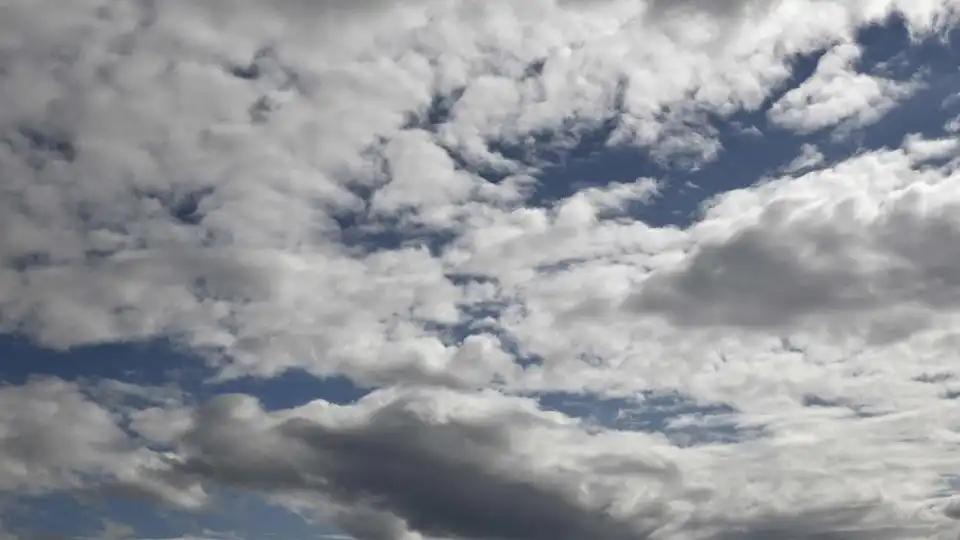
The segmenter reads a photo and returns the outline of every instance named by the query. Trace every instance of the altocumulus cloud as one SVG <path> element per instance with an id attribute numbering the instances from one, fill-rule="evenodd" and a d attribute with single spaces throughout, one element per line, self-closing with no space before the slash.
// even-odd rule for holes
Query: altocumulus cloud
<path id="1" fill-rule="evenodd" d="M 0 387 L 0 491 L 11 499 L 61 494 L 80 500 L 130 498 L 165 512 L 216 513 L 224 492 L 246 493 L 357 539 L 644 539 L 659 540 L 956 538 L 956 506 L 948 489 L 960 465 L 955 354 L 960 318 L 960 148 L 952 136 L 908 134 L 899 145 L 836 156 L 830 145 L 878 122 L 929 84 L 922 70 L 905 79 L 865 68 L 857 31 L 898 17 L 918 44 L 953 28 L 960 4 L 951 0 L 626 1 L 620 0 L 367 1 L 311 0 L 0 0 L 0 331 L 58 351 L 105 343 L 166 342 L 208 366 L 216 381 L 275 379 L 291 370 L 348 380 L 371 391 L 353 403 L 318 398 L 295 408 L 271 408 L 256 394 L 193 395 L 162 380 L 152 387 L 86 377 L 37 377 Z M 638 218 L 638 211 L 660 205 L 677 168 L 705 168 L 725 151 L 721 125 L 746 113 L 795 141 L 811 136 L 771 178 L 748 177 L 707 201 L 689 225 L 661 226 Z M 596 180 L 552 198 L 547 154 L 574 148 L 599 131 L 607 146 L 647 156 L 663 174 L 638 173 L 634 182 Z M 601 423 L 544 406 L 545 394 L 624 400 L 634 406 Z M 658 398 L 694 411 L 657 419 L 663 429 L 640 429 Z M 101 538 L 155 537 L 120 524 L 105 527 Z M 676 430 L 724 430 L 723 440 L 681 439 Z M 818 55 L 809 75 L 793 80 L 802 55 Z M 5 540 L 38 537 L 12 528 Z"/>

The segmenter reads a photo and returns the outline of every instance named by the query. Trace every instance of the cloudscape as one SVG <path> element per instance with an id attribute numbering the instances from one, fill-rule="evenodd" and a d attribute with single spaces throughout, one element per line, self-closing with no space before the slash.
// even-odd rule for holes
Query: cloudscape
<path id="1" fill-rule="evenodd" d="M 956 540 L 960 535 L 960 181 L 960 0 L 0 0 L 0 540 Z"/>

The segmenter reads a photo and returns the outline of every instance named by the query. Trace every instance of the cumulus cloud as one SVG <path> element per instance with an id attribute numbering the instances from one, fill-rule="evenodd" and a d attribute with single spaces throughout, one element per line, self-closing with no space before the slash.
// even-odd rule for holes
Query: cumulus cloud
<path id="1" fill-rule="evenodd" d="M 849 128 L 860 127 L 877 121 L 900 101 L 915 92 L 919 86 L 919 81 L 900 82 L 856 71 L 856 63 L 863 52 L 857 44 L 843 42 L 827 52 L 820 60 L 813 76 L 798 87 L 788 92 L 768 110 L 768 118 L 776 125 L 802 133 L 807 133 L 839 125 Z"/>
<path id="2" fill-rule="evenodd" d="M 759 440 L 679 448 L 661 434 L 601 429 L 557 412 L 545 412 L 531 399 L 505 396 L 496 391 L 464 392 L 432 388 L 379 390 L 352 405 L 338 406 L 320 400 L 294 409 L 267 412 L 249 395 L 224 395 L 188 412 L 188 425 L 169 441 L 162 464 L 145 467 L 167 491 L 154 490 L 159 499 L 179 506 L 187 493 L 206 508 L 220 488 L 250 490 L 312 518 L 333 524 L 357 538 L 579 538 L 588 533 L 607 538 L 761 538 L 771 534 L 794 538 L 841 534 L 843 538 L 928 538 L 947 524 L 937 509 L 947 503 L 923 498 L 957 458 L 949 435 L 931 430 L 946 408 L 932 408 L 910 414 L 864 419 L 825 409 L 792 416 L 741 417 L 740 422 L 762 422 L 770 435 Z M 79 397 L 80 388 L 57 380 L 42 380 L 7 392 L 1 397 L 23 400 L 25 414 L 48 405 L 54 396 L 72 409 L 62 426 L 40 426 L 41 437 L 62 433 L 73 439 L 30 443 L 30 433 L 17 433 L 46 467 L 82 470 L 105 483 L 137 452 L 113 422 L 75 419 L 107 415 L 107 411 Z M 822 431 L 815 446 L 804 436 L 813 425 Z M 106 440 L 124 450 L 107 452 L 93 443 Z M 873 451 L 842 443 L 851 434 Z M 803 463 L 793 462 L 789 455 L 805 451 Z M 7 434 L 17 420 L 4 420 L 3 429 Z M 131 530 L 113 528 L 106 532 L 129 535 Z M 39 414 L 29 414 L 28 423 L 35 425 Z M 2 459 L 11 464 L 11 448 Z M 892 433 L 903 439 L 891 445 Z"/>
<path id="3" fill-rule="evenodd" d="M 796 183 L 789 179 L 772 182 L 749 194 L 732 192 L 721 197 L 698 226 L 703 231 L 720 221 L 734 219 L 734 212 L 747 218 L 723 232 L 723 238 L 707 239 L 677 268 L 654 274 L 635 300 L 638 308 L 669 313 L 676 321 L 774 327 L 799 324 L 799 320 L 811 315 L 819 321 L 835 325 L 834 317 L 855 318 L 858 313 L 906 318 L 888 323 L 909 332 L 911 319 L 942 310 L 955 310 L 956 282 L 950 270 L 955 263 L 944 246 L 951 245 L 957 229 L 953 219 L 955 166 L 923 165 L 930 158 L 954 151 L 955 143 L 949 140 L 920 143 L 909 140 L 904 150 L 862 155 L 835 168 L 812 172 Z M 838 176 L 847 182 L 838 186 Z"/>
<path id="4" fill-rule="evenodd" d="M 85 398 L 73 385 L 53 380 L 39 380 L 20 387 L 3 388 L 0 398 L 5 402 L 2 424 L 4 428 L 4 473 L 1 481 L 5 491 L 20 490 L 28 493 L 79 485 L 84 473 L 108 471 L 117 460 L 128 458 L 133 449 L 122 430 L 118 427 L 108 412 Z"/>
<path id="5" fill-rule="evenodd" d="M 254 396 L 228 395 L 197 404 L 180 389 L 46 378 L 0 388 L 0 492 L 134 497 L 188 511 L 213 509 L 222 488 L 254 493 L 361 539 L 461 538 L 527 540 L 542 538 L 948 538 L 954 511 L 946 492 L 957 465 L 953 401 L 960 375 L 954 365 L 960 277 L 956 140 L 911 135 L 901 145 L 825 161 L 825 146 L 804 145 L 780 176 L 715 196 L 688 227 L 656 226 L 637 217 L 663 200 L 675 170 L 703 169 L 724 152 L 722 123 L 742 112 L 799 134 L 869 126 L 921 86 L 876 76 L 863 66 L 856 30 L 898 14 L 917 40 L 953 25 L 957 3 L 948 0 L 596 1 L 551 0 L 474 2 L 206 1 L 9 0 L 0 11 L 0 330 L 58 350 L 90 344 L 166 340 L 207 362 L 219 381 L 240 377 L 270 378 L 296 368 L 318 377 L 341 376 L 375 391 L 355 404 L 338 406 L 319 401 L 291 410 L 267 410 Z M 600 131 L 603 148 L 635 152 L 668 173 L 627 183 L 584 177 L 590 187 L 555 196 L 542 154 L 569 150 Z M 638 409 L 662 396 L 711 412 L 660 416 L 661 433 L 598 425 L 543 409 L 533 395 L 549 392 L 617 398 Z M 825 52 L 811 76 L 788 90 L 797 56 Z M 726 430 L 723 440 L 680 440 L 669 431 L 690 426 Z"/>
<path id="6" fill-rule="evenodd" d="M 348 507 L 367 506 L 372 514 L 396 515 L 409 528 L 432 537 L 495 538 L 542 538 L 595 536 L 630 539 L 639 533 L 639 527 L 575 499 L 575 494 L 549 481 L 549 474 L 537 474 L 532 468 L 536 456 L 526 456 L 510 442 L 522 428 L 535 429 L 539 423 L 549 427 L 549 418 L 539 418 L 532 411 L 510 410 L 509 404 L 500 404 L 495 397 L 453 403 L 456 408 L 473 406 L 477 409 L 464 419 L 444 401 L 456 397 L 439 395 L 431 399 L 403 398 L 384 404 L 352 421 L 346 418 L 329 426 L 307 418 L 294 418 L 250 432 L 253 423 L 237 418 L 237 411 L 251 406 L 225 397 L 201 411 L 194 429 L 186 438 L 189 449 L 183 472 L 215 479 L 226 484 L 252 486 L 269 491 L 311 492 L 329 496 Z M 657 483 L 671 471 L 658 472 L 654 465 L 649 473 Z M 268 453 L 283 459 L 268 462 L 259 457 Z M 430 417 L 429 407 L 435 407 L 441 418 Z M 242 448 L 231 442 L 236 437 L 245 442 Z M 244 412 L 256 421 L 257 410 Z"/>
<path id="7" fill-rule="evenodd" d="M 170 484 L 158 474 L 164 467 L 164 456 L 141 446 L 129 436 L 113 411 L 91 400 L 83 390 L 75 384 L 56 379 L 37 379 L 20 386 L 7 386 L 0 389 L 0 403 L 4 404 L 0 425 L 3 443 L 0 452 L 0 490 L 6 493 L 16 492 L 22 495 L 40 495 L 59 491 L 87 493 L 92 495 L 117 491 L 185 507 L 197 507 L 203 494 L 196 490 L 182 489 Z"/>
<path id="8" fill-rule="evenodd" d="M 624 3 L 456 4 L 421 2 L 401 8 L 383 3 L 353 9 L 339 3 L 211 4 L 122 2 L 104 5 L 92 0 L 39 17 L 40 3 L 13 2 L 4 18 L 3 141 L 4 186 L 0 326 L 52 346 L 170 337 L 233 366 L 233 372 L 273 373 L 296 365 L 323 374 L 354 370 L 374 379 L 396 373 L 428 373 L 433 369 L 415 355 L 395 359 L 394 350 L 438 346 L 425 329 L 457 322 L 464 292 L 445 278 L 443 265 L 416 248 L 373 254 L 358 253 L 357 237 L 418 244 L 433 235 L 470 235 L 486 213 L 522 209 L 523 182 L 491 183 L 462 164 L 523 172 L 524 167 L 498 152 L 494 143 L 519 144 L 532 134 L 576 124 L 589 127 L 614 117 L 619 126 L 613 140 L 649 147 L 654 156 L 690 155 L 709 160 L 719 149 L 698 109 L 728 114 L 739 107 L 755 108 L 788 73 L 789 56 L 823 45 L 831 32 L 850 33 L 856 25 L 832 27 L 823 18 L 796 25 L 805 12 L 789 1 L 761 10 L 690 3 L 706 15 L 678 34 L 652 26 L 640 33 L 630 30 L 645 19 Z M 708 51 L 697 36 L 734 14 L 750 14 L 757 33 L 734 32 L 728 44 Z M 433 131 L 406 129 L 411 118 L 425 113 L 436 99 L 451 101 L 447 118 Z M 827 2 L 820 9 L 838 11 L 834 20 L 869 22 L 889 12 Z M 671 8 L 651 6 L 670 18 Z"/>
<path id="9" fill-rule="evenodd" d="M 903 474 L 883 474 L 884 464 L 869 462 L 870 474 L 880 474 L 875 484 L 844 485 L 850 480 L 836 473 L 865 466 L 857 461 L 858 451 L 834 447 L 805 461 L 804 470 L 789 471 L 778 446 L 766 441 L 738 446 L 682 449 L 671 445 L 662 435 L 592 429 L 561 414 L 542 411 L 526 399 L 505 397 L 495 392 L 467 393 L 421 389 L 377 392 L 351 406 L 335 406 L 320 401 L 294 410 L 266 413 L 248 396 L 221 396 L 197 411 L 191 429 L 183 437 L 175 473 L 201 482 L 264 491 L 289 506 L 332 521 L 357 538 L 405 538 L 436 537 L 520 539 L 551 538 L 580 538 L 588 534 L 608 538 L 725 538 L 779 534 L 789 538 L 804 538 L 843 531 L 857 538 L 921 538 L 938 525 L 936 517 L 919 515 L 902 520 L 891 515 L 896 497 L 909 496 L 910 486 L 895 495 L 888 491 Z M 747 469 L 723 470 L 741 451 L 757 462 Z M 803 444 L 786 436 L 791 427 L 776 426 L 785 435 L 780 444 L 797 451 Z M 784 510 L 794 503 L 820 501 L 798 513 Z M 792 482 L 808 483 L 807 489 L 783 489 Z M 766 480 L 750 477 L 768 469 Z M 884 429 L 883 423 L 854 430 Z M 898 460 L 908 455 L 895 450 Z"/>

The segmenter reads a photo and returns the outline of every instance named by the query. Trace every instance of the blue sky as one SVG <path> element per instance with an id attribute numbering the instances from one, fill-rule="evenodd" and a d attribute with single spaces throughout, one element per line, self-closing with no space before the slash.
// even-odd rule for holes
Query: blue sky
<path id="1" fill-rule="evenodd" d="M 0 466 L 0 539 L 276 539 L 569 538 L 956 538 L 953 474 L 960 462 L 953 353 L 959 321 L 957 142 L 951 120 L 960 114 L 958 4 L 944 1 L 852 3 L 808 0 L 703 2 L 536 2 L 372 4 L 362 7 L 340 2 L 205 4 L 86 0 L 54 14 L 45 0 L 0 6 L 0 89 L 0 190 Z"/>

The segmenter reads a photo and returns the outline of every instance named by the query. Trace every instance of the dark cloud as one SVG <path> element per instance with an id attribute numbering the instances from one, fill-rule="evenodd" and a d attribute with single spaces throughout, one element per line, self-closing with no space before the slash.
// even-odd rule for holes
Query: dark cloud
<path id="1" fill-rule="evenodd" d="M 678 525 L 685 531 L 710 540 L 848 540 L 918 538 L 925 532 L 913 523 L 894 520 L 881 500 L 808 509 L 769 511 L 741 517 L 721 517 L 706 509 L 714 506 L 709 494 L 686 492 L 677 467 L 644 461 L 643 457 L 594 457 L 562 469 L 540 467 L 514 443 L 524 432 L 544 427 L 543 418 L 519 409 L 461 418 L 451 414 L 424 415 L 422 404 L 398 400 L 379 405 L 372 413 L 333 424 L 301 416 L 285 420 L 271 420 L 252 399 L 238 395 L 218 398 L 198 412 L 193 430 L 184 439 L 185 459 L 175 474 L 216 485 L 245 489 L 264 494 L 304 497 L 304 501 L 330 501 L 337 511 L 327 512 L 336 526 L 360 539 L 395 540 L 414 532 L 431 537 L 492 540 L 603 539 L 643 540 Z M 589 479 L 603 476 L 667 487 L 664 495 L 651 501 L 631 503 L 628 511 L 613 512 L 627 494 L 587 497 L 580 487 Z M 679 525 L 670 507 L 681 500 L 699 507 Z M 432 410 L 445 411 L 447 407 L 434 401 Z"/>
<path id="2" fill-rule="evenodd" d="M 217 401 L 200 414 L 196 429 L 188 438 L 194 453 L 183 470 L 223 484 L 273 492 L 318 492 L 344 505 L 399 516 L 411 530 L 434 536 L 482 539 L 527 540 L 599 538 L 612 539 L 636 539 L 648 536 L 636 517 L 629 520 L 615 518 L 601 506 L 592 506 L 576 501 L 562 479 L 541 479 L 526 471 L 512 470 L 498 464 L 511 453 L 510 432 L 531 419 L 520 416 L 499 418 L 489 422 L 460 422 L 432 423 L 401 409 L 386 409 L 375 414 L 368 423 L 355 427 L 330 427 L 305 419 L 290 420 L 268 430 L 269 445 L 283 454 L 259 457 L 239 449 L 237 437 L 254 436 L 239 425 L 231 425 L 232 409 L 244 400 L 228 398 Z M 390 539 L 396 528 L 378 526 L 364 534 Z M 347 517 L 340 526 L 356 527 L 356 520 Z"/>

